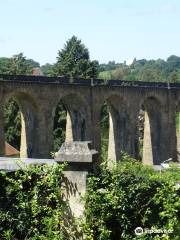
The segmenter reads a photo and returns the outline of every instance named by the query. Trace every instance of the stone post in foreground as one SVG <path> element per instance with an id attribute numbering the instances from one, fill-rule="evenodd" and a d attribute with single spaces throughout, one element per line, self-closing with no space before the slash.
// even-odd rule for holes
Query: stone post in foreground
<path id="1" fill-rule="evenodd" d="M 92 171 L 93 169 L 93 162 L 96 161 L 97 155 L 97 151 L 91 149 L 91 142 L 73 141 L 75 142 L 67 142 L 63 143 L 60 149 L 55 155 L 55 161 L 59 163 L 67 162 L 68 164 L 64 171 L 65 181 L 65 197 L 66 197 L 73 215 L 76 217 L 80 217 L 83 213 L 84 205 L 82 201 L 82 197 L 85 195 L 86 189 L 87 177 L 88 173 Z"/>

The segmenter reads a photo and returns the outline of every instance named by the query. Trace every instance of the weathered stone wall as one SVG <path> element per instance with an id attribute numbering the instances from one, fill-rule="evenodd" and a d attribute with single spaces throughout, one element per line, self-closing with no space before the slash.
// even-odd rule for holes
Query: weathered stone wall
<path id="1" fill-rule="evenodd" d="M 137 125 L 140 108 L 146 111 L 145 118 L 143 162 L 147 164 L 159 164 L 163 161 L 171 157 L 177 159 L 177 144 L 175 120 L 176 108 L 179 112 L 180 86 L 167 88 L 165 84 L 160 87 L 156 86 L 130 86 L 106 85 L 70 84 L 47 83 L 34 81 L 25 82 L 19 81 L 17 76 L 16 81 L 0 81 L 0 154 L 3 155 L 4 149 L 4 130 L 3 109 L 6 103 L 11 97 L 15 97 L 20 107 L 22 118 L 21 156 L 41 158 L 46 158 L 52 149 L 53 139 L 53 125 L 55 109 L 60 100 L 63 100 L 68 112 L 67 130 L 66 141 L 71 140 L 92 140 L 93 148 L 99 151 L 101 147 L 100 130 L 100 114 L 103 103 L 107 102 L 110 111 L 109 150 L 108 155 L 110 159 L 119 160 L 122 150 L 134 157 L 138 157 L 137 138 Z"/>

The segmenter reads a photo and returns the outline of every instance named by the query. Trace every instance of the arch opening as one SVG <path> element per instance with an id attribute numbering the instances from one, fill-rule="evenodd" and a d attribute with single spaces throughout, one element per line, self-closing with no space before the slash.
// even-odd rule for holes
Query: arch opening
<path id="1" fill-rule="evenodd" d="M 100 116 L 101 120 L 100 121 L 100 126 L 101 142 L 101 158 L 102 160 L 106 160 L 108 157 L 108 152 L 109 136 L 109 113 L 108 106 L 106 102 L 105 101 L 101 109 Z"/>
<path id="2" fill-rule="evenodd" d="M 57 151 L 60 147 L 63 142 L 78 141 L 83 141 L 90 140 L 89 137 L 87 125 L 88 123 L 88 113 L 87 109 L 81 99 L 74 95 L 69 95 L 62 98 L 57 105 L 56 110 L 55 108 L 54 121 L 53 132 L 54 138 L 53 151 Z"/>
<path id="3" fill-rule="evenodd" d="M 67 113 L 67 112 L 66 108 L 62 100 L 61 99 L 57 106 L 55 112 L 54 118 L 53 135 L 53 151 L 55 151 L 59 150 L 60 147 L 63 142 L 65 142 L 66 132 Z"/>
<path id="4" fill-rule="evenodd" d="M 37 138 L 38 138 L 37 134 L 38 124 L 37 113 L 37 109 L 34 104 L 33 100 L 27 95 L 23 93 L 18 93 L 9 98 L 5 103 L 4 110 L 4 125 L 5 139 L 7 142 L 4 147 L 9 149 L 10 151 L 17 150 L 18 154 L 15 154 L 16 158 L 19 154 L 20 157 L 33 157 L 37 156 L 38 152 L 38 147 L 36 143 Z M 6 150 L 8 149 L 5 149 L 5 155 L 12 156 Z M 12 146 L 7 145 L 11 144 Z"/>
<path id="5" fill-rule="evenodd" d="M 143 106 L 141 106 L 138 116 L 138 120 L 137 127 L 138 131 L 137 138 L 137 152 L 136 157 L 138 160 L 142 161 L 143 157 L 144 141 L 144 134 L 145 118 L 145 110 Z"/>
<path id="6" fill-rule="evenodd" d="M 102 107 L 101 112 L 101 151 L 108 160 L 110 166 L 112 164 L 111 163 L 115 162 L 121 159 L 123 152 L 128 153 L 128 155 L 131 151 L 130 130 L 130 119 L 128 114 L 127 111 L 126 105 L 122 99 L 116 96 L 113 96 L 108 99 L 107 99 Z"/>
<path id="7" fill-rule="evenodd" d="M 4 125 L 5 145 L 5 150 L 4 152 L 6 157 L 18 157 L 20 156 L 21 136 L 21 112 L 18 103 L 17 103 L 15 98 L 11 97 L 13 98 L 8 99 L 10 100 L 5 104 L 4 109 Z"/>

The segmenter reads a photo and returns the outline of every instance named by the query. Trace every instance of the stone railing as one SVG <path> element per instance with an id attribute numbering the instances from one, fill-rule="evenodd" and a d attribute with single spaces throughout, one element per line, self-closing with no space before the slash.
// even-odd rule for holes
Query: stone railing
<path id="1" fill-rule="evenodd" d="M 65 77 L 52 77 L 42 76 L 22 75 L 8 75 L 0 74 L 0 82 L 13 82 L 22 83 L 43 84 L 49 84 L 70 85 L 74 85 L 91 86 L 91 87 L 95 86 L 99 86 L 104 85 L 102 86 L 131 87 L 140 87 L 161 88 L 168 88 L 166 89 L 175 88 L 180 88 L 180 83 L 159 82 L 155 82 L 135 81 L 115 80 L 108 80 L 106 81 L 102 79 L 86 79 L 78 78 L 72 79 Z"/>

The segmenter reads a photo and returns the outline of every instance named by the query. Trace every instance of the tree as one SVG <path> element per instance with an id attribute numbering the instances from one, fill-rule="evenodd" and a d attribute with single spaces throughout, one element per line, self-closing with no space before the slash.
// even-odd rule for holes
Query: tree
<path id="1" fill-rule="evenodd" d="M 8 74 L 9 72 L 10 58 L 1 57 L 0 60 L 0 74 Z"/>
<path id="2" fill-rule="evenodd" d="M 21 128 L 21 119 L 19 107 L 15 100 L 16 99 L 11 98 L 5 107 L 4 112 L 4 122 L 5 140 L 17 149 L 20 150 L 20 146 Z"/>
<path id="3" fill-rule="evenodd" d="M 32 73 L 32 68 L 37 68 L 38 67 L 39 69 L 40 65 L 39 62 L 37 62 L 32 59 L 26 59 L 26 62 L 28 66 L 28 73 L 30 69 L 30 73 Z"/>
<path id="4" fill-rule="evenodd" d="M 45 64 L 43 67 L 47 70 L 45 74 L 59 76 L 64 76 L 70 78 L 81 78 L 85 79 L 96 78 L 98 73 L 98 62 L 96 61 L 90 61 L 89 52 L 88 50 L 82 42 L 74 36 L 72 38 L 67 41 L 64 47 L 65 48 L 58 52 L 57 62 L 53 68 L 52 65 Z M 65 138 L 66 111 L 62 102 L 58 104 L 56 111 L 54 122 L 54 132 L 53 130 L 54 138 L 54 150 L 58 150 L 59 146 L 61 145 Z M 54 71 L 51 70 L 53 69 Z"/>
<path id="5" fill-rule="evenodd" d="M 172 72 L 171 73 L 169 76 L 169 81 L 173 83 L 179 82 L 180 80 L 180 69 L 179 71 L 175 70 Z"/>
<path id="6" fill-rule="evenodd" d="M 57 76 L 63 76 L 71 78 L 86 78 L 84 79 L 92 78 L 96 78 L 97 76 L 98 68 L 97 70 L 98 62 L 96 61 L 90 61 L 89 52 L 87 48 L 86 48 L 84 44 L 82 44 L 81 40 L 77 39 L 77 37 L 73 36 L 72 38 L 67 41 L 64 47 L 65 48 L 58 52 L 57 63 L 55 64 L 54 73 Z"/>
<path id="7" fill-rule="evenodd" d="M 46 64 L 41 66 L 41 69 L 43 73 L 45 76 L 49 76 L 53 75 L 53 71 L 54 65 L 52 64 L 46 63 Z"/>
<path id="8" fill-rule="evenodd" d="M 30 65 L 26 62 L 26 59 L 24 55 L 23 57 L 23 53 L 19 53 L 19 54 L 13 56 L 10 61 L 9 64 L 9 74 L 21 75 L 22 74 L 29 74 L 31 69 Z"/>
<path id="9" fill-rule="evenodd" d="M 168 59 L 167 57 L 166 73 L 169 74 L 170 74 L 174 71 L 180 69 L 180 57 L 173 55 L 171 55 Z"/>
<path id="10" fill-rule="evenodd" d="M 32 74 L 32 69 L 36 67 L 40 67 L 40 64 L 32 59 L 26 59 L 26 57 L 22 54 L 24 53 L 19 53 L 10 58 L 1 57 L 0 60 L 0 74 L 21 74 L 25 75 Z"/>
<path id="11" fill-rule="evenodd" d="M 21 120 L 19 107 L 17 103 L 14 98 L 13 99 L 12 97 L 6 105 L 4 110 L 5 126 L 5 140 L 12 145 L 18 149 L 20 149 L 20 145 L 21 125 Z M 15 55 L 11 58 L 0 58 L 0 73 L 3 74 L 12 74 L 21 75 L 19 74 L 26 75 L 31 74 L 32 72 L 33 67 L 40 67 L 39 63 L 31 59 L 26 59 L 26 57 L 22 54 L 24 53 L 20 53 L 16 55 Z"/>
<path id="12" fill-rule="evenodd" d="M 85 207 L 84 212 L 85 218 L 85 222 L 84 226 L 86 226 L 84 233 L 86 235 L 86 239 L 117 240 L 151 240 L 169 239 L 178 240 L 180 235 L 179 220 L 179 212 L 180 200 L 179 196 L 180 192 L 180 187 L 179 189 L 175 187 L 175 183 L 179 181 L 179 175 L 180 171 L 176 165 L 160 173 L 152 168 L 142 165 L 142 163 L 135 161 L 126 155 L 125 155 L 110 169 L 107 168 L 107 159 L 105 158 L 98 176 L 94 175 L 88 178 L 87 191 L 85 198 Z M 171 229 L 171 232 L 161 233 L 152 235 L 144 233 L 142 236 L 136 236 L 134 231 L 138 226 L 140 226 L 144 229 Z"/>

